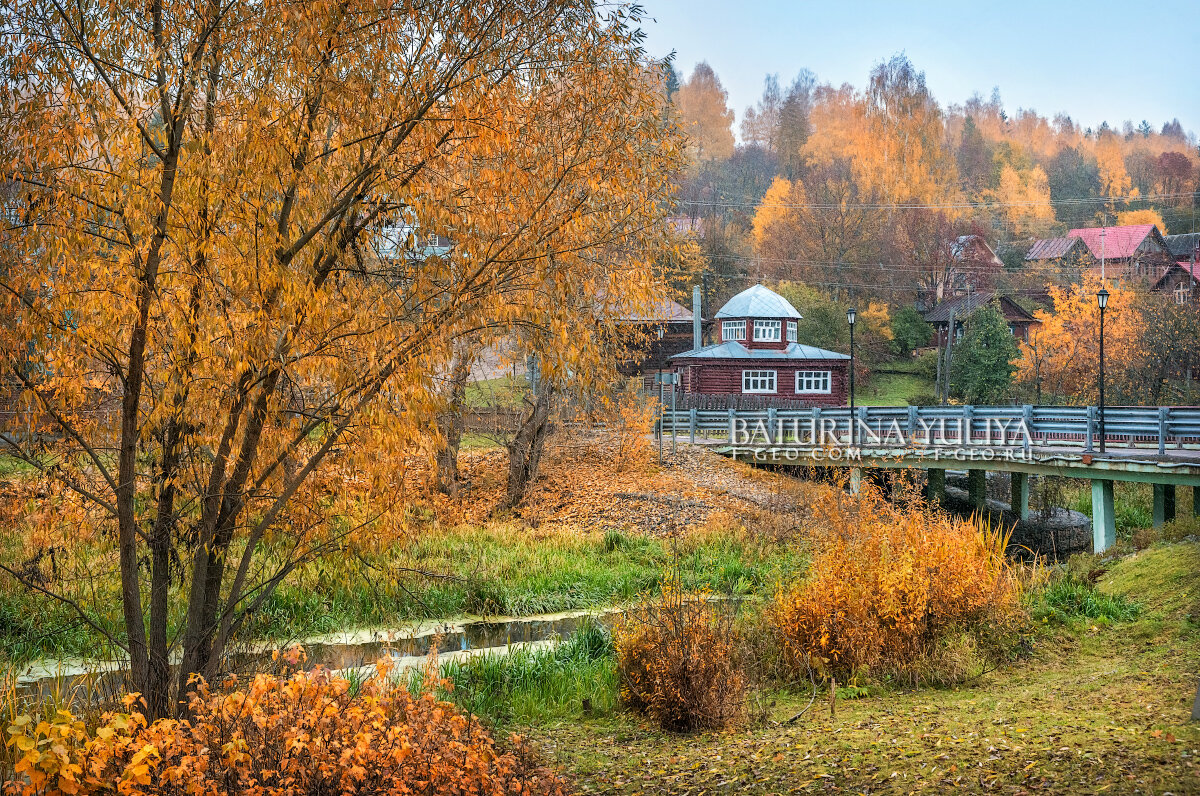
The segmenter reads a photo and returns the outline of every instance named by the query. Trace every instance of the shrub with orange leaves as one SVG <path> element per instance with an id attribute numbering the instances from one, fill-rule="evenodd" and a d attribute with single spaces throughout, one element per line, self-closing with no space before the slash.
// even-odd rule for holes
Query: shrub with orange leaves
<path id="1" fill-rule="evenodd" d="M 632 709 L 648 716 L 666 730 L 681 732 L 723 728 L 742 721 L 746 712 L 746 678 L 738 662 L 739 654 L 731 607 L 712 600 L 710 593 L 686 593 L 680 586 L 678 572 L 669 572 L 663 579 L 660 598 L 645 597 L 623 617 L 614 630 L 623 702 Z"/>
<path id="2" fill-rule="evenodd" d="M 517 738 L 511 751 L 500 750 L 478 721 L 429 693 L 415 696 L 388 681 L 388 663 L 380 661 L 375 674 L 353 693 L 347 678 L 301 672 L 288 677 L 258 675 L 242 689 L 216 693 L 200 681 L 191 700 L 189 719 L 148 722 L 139 714 L 110 714 L 92 734 L 65 710 L 46 722 L 19 718 L 8 728 L 8 746 L 18 754 L 15 770 L 20 779 L 5 783 L 5 794 L 207 794 L 251 794 L 255 796 L 288 796 L 321 793 L 389 794 L 565 794 L 565 785 L 555 774 L 536 764 Z"/>
<path id="3" fill-rule="evenodd" d="M 772 608 L 772 619 L 783 637 L 788 658 L 799 668 L 813 667 L 817 672 L 843 679 L 861 674 L 891 672 L 916 678 L 955 636 L 966 633 L 974 650 L 990 657 L 1000 653 L 1007 631 L 1018 628 L 1022 615 L 1019 585 L 1004 557 L 1007 535 L 972 522 L 908 508 L 901 511 L 868 494 L 856 524 L 843 526 L 821 538 L 807 580 L 781 589 Z"/>

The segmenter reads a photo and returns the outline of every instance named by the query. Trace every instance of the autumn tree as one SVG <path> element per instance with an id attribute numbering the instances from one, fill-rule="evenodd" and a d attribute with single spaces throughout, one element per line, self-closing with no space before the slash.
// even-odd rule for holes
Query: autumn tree
<path id="1" fill-rule="evenodd" d="M 700 62 L 694 69 L 690 77 L 675 94 L 674 101 L 679 113 L 681 126 L 688 138 L 688 151 L 692 162 L 697 165 L 728 158 L 733 154 L 734 142 L 732 127 L 734 115 L 727 105 L 728 95 L 715 72 L 706 62 Z"/>
<path id="2" fill-rule="evenodd" d="M 16 323 L 0 326 L 5 371 L 37 407 L 32 434 L 6 439 L 10 450 L 72 496 L 40 532 L 68 539 L 94 527 L 116 540 L 110 557 L 87 560 L 91 574 L 111 563 L 120 577 L 124 632 L 110 635 L 87 604 L 71 605 L 129 659 L 129 678 L 151 717 L 175 713 L 193 674 L 214 675 L 245 621 L 296 567 L 345 543 L 348 533 L 386 530 L 397 463 L 426 439 L 438 405 L 431 380 L 447 368 L 455 339 L 489 327 L 529 328 L 561 374 L 598 372 L 577 329 L 612 325 L 611 305 L 585 298 L 620 295 L 623 302 L 649 301 L 657 280 L 637 253 L 652 250 L 680 149 L 661 111 L 660 78 L 649 79 L 634 10 L 565 0 L 521 4 L 352 0 L 304 4 L 234 0 L 76 3 L 30 0 L 5 15 L 10 35 L 0 39 L 0 169 L 15 194 L 0 288 L 18 303 Z M 64 600 L 50 575 L 8 570 L 27 587 Z M 433 232 L 455 241 L 444 256 L 425 256 L 413 242 Z M 402 245 L 384 245 L 388 231 L 401 230 Z"/>

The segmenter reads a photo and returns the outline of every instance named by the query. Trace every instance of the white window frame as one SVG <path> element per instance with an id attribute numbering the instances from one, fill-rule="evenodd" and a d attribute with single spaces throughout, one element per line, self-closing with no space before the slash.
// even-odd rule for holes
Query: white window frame
<path id="1" fill-rule="evenodd" d="M 728 341 L 732 340 L 743 341 L 746 339 L 746 322 L 743 320 L 726 320 L 722 322 L 722 341 Z"/>
<path id="2" fill-rule="evenodd" d="M 756 320 L 753 321 L 753 340 L 757 342 L 777 342 L 781 341 L 781 322 L 778 320 Z"/>
<path id="3" fill-rule="evenodd" d="M 789 320 L 787 323 L 787 342 L 792 343 L 798 343 L 798 325 L 796 321 Z"/>
<path id="4" fill-rule="evenodd" d="M 795 391 L 798 394 L 831 394 L 832 380 L 831 371 L 802 370 L 795 373 L 796 380 Z M 813 385 L 806 387 L 806 383 Z"/>
<path id="5" fill-rule="evenodd" d="M 1179 282 L 1173 292 L 1176 304 L 1179 305 L 1185 305 L 1190 297 L 1190 290 L 1186 287 L 1184 282 Z"/>
<path id="6" fill-rule="evenodd" d="M 742 394 L 776 394 L 778 385 L 777 371 L 773 370 L 742 370 Z M 765 386 L 768 381 L 771 387 Z"/>

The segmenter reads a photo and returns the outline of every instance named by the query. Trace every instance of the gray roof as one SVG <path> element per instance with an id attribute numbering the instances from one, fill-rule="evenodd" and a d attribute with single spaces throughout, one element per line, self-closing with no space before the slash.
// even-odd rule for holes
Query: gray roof
<path id="1" fill-rule="evenodd" d="M 716 319 L 735 318 L 784 318 L 801 319 L 801 315 L 788 301 L 778 294 L 759 284 L 758 284 L 732 297 L 716 314 Z"/>
<path id="2" fill-rule="evenodd" d="M 1055 238 L 1036 240 L 1025 256 L 1026 261 L 1032 261 L 1056 259 L 1066 256 L 1076 244 L 1080 242 L 1080 237 L 1061 237 Z"/>
<path id="3" fill-rule="evenodd" d="M 795 343 L 789 344 L 785 350 L 773 349 L 749 349 L 737 341 L 727 341 L 722 343 L 707 346 L 695 351 L 689 351 L 673 355 L 672 359 L 694 358 L 699 359 L 738 359 L 761 360 L 848 360 L 850 356 L 807 345 Z"/>
<path id="4" fill-rule="evenodd" d="M 1197 245 L 1200 245 L 1200 233 L 1184 233 L 1186 234 L 1166 235 L 1164 239 L 1171 254 L 1178 259 L 1189 259 L 1192 255 L 1193 251 Z"/>
<path id="5" fill-rule="evenodd" d="M 1003 314 L 1011 321 L 1026 319 L 1031 321 L 1035 320 L 1031 314 L 1010 298 L 993 292 L 980 292 L 962 296 L 952 297 L 941 302 L 923 316 L 926 322 L 932 324 L 949 322 L 950 313 L 953 308 L 957 321 L 962 321 L 970 313 L 994 300 L 999 300 Z"/>

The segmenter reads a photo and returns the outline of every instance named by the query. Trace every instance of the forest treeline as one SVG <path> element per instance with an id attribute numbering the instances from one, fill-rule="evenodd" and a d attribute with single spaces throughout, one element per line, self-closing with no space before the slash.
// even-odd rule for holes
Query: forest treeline
<path id="1" fill-rule="evenodd" d="M 761 98 L 736 119 L 718 75 L 703 61 L 684 79 L 672 66 L 666 70 L 666 93 L 689 142 L 689 167 L 679 183 L 677 224 L 696 233 L 703 253 L 703 274 L 680 274 L 680 286 L 700 275 L 709 301 L 718 301 L 756 279 L 797 279 L 832 295 L 876 297 L 891 303 L 909 302 L 934 286 L 947 241 L 969 233 L 982 236 L 1006 264 L 996 286 L 1017 294 L 1043 292 L 1045 275 L 1024 272 L 1024 254 L 1034 239 L 1062 235 L 1073 227 L 1156 222 L 1164 233 L 1194 231 L 1200 160 L 1196 138 L 1175 119 L 1157 125 L 1144 121 L 1084 128 L 1064 112 L 1049 118 L 1031 110 L 1006 111 L 997 88 L 986 99 L 977 93 L 961 105 L 941 105 L 928 89 L 924 74 L 902 54 L 877 64 L 862 88 L 824 83 L 806 69 L 788 83 L 767 75 Z"/>

